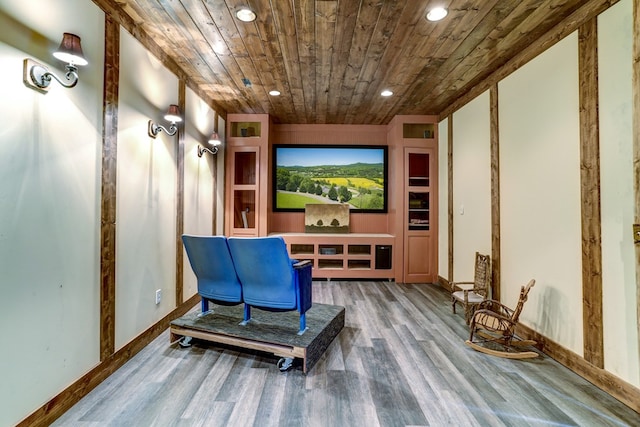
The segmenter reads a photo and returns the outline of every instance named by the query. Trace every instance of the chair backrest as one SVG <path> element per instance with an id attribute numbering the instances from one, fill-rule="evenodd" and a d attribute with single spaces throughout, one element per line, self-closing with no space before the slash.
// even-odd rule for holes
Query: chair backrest
<path id="1" fill-rule="evenodd" d="M 491 275 L 490 256 L 481 254 L 476 251 L 475 258 L 474 287 L 473 291 L 477 294 L 481 295 L 486 298 L 489 296 L 491 281 Z"/>
<path id="2" fill-rule="evenodd" d="M 233 303 L 242 303 L 242 287 L 237 276 L 225 236 L 199 236 L 183 235 L 182 238 L 192 269 L 196 275 L 198 292 L 201 296 L 212 300 Z"/>
<path id="3" fill-rule="evenodd" d="M 238 277 L 243 287 L 243 295 L 245 303 L 253 306 L 287 310 L 297 308 L 296 291 L 296 286 L 293 267 L 284 240 L 278 236 L 249 238 L 239 237 L 228 237 L 228 244 Z"/>
<path id="4" fill-rule="evenodd" d="M 519 299 L 517 304 L 512 315 L 511 319 L 514 323 L 514 324 L 518 322 L 519 316 L 523 309 L 524 304 L 528 298 L 528 294 L 530 290 L 535 284 L 535 280 L 531 279 L 526 286 L 522 286 L 521 289 Z"/>

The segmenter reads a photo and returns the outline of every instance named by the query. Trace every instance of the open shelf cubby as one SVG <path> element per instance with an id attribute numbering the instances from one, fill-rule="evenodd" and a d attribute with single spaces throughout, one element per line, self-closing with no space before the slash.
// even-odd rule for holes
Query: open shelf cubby
<path id="1" fill-rule="evenodd" d="M 395 237 L 388 234 L 342 233 L 270 233 L 282 236 L 287 244 L 288 249 L 292 257 L 299 260 L 310 260 L 313 264 L 312 274 L 315 279 L 341 279 L 394 279 L 394 270 L 392 256 L 392 249 Z"/>

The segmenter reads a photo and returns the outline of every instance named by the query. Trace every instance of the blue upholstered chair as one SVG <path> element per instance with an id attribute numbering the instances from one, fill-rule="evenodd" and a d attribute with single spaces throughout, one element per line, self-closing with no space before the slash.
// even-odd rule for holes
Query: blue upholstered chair
<path id="1" fill-rule="evenodd" d="M 311 286 L 312 282 L 311 273 L 311 264 L 308 260 L 294 264 L 290 259 L 284 240 L 280 237 L 263 237 L 251 238 L 229 237 L 228 243 L 235 268 L 243 289 L 243 298 L 245 303 L 244 324 L 251 319 L 251 307 L 272 311 L 290 311 L 297 310 L 300 314 L 300 326 L 298 334 L 302 334 L 306 329 L 306 311 L 312 306 Z"/>
<path id="2" fill-rule="evenodd" d="M 182 239 L 192 268 L 197 278 L 198 293 L 201 297 L 202 314 L 209 311 L 209 301 L 222 305 L 236 305 L 243 302 L 242 286 L 238 279 L 225 236 L 199 236 L 183 235 Z"/>

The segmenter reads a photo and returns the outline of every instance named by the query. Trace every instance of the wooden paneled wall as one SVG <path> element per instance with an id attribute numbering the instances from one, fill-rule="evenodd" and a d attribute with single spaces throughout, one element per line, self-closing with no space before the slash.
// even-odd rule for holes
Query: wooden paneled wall
<path id="1" fill-rule="evenodd" d="M 179 127 L 177 150 L 176 239 L 176 306 L 174 310 L 116 352 L 115 347 L 116 263 L 116 245 L 117 155 L 120 25 L 106 12 L 105 17 L 105 44 L 103 98 L 103 132 L 101 185 L 102 191 L 101 201 L 100 294 L 100 363 L 93 369 L 50 400 L 19 423 L 19 427 L 48 426 L 67 410 L 168 328 L 172 320 L 183 315 L 198 302 L 200 296 L 196 295 L 183 302 L 183 255 L 181 237 L 184 226 L 184 121 Z M 179 79 L 179 107 L 184 115 L 186 107 L 186 85 L 184 79 Z"/>
<path id="2" fill-rule="evenodd" d="M 494 298 L 500 300 L 500 272 L 499 149 L 498 94 L 497 83 L 560 40 L 575 31 L 579 32 L 580 122 L 582 222 L 584 347 L 584 357 L 579 356 L 527 327 L 520 326 L 518 332 L 522 337 L 536 340 L 544 352 L 567 367 L 595 384 L 640 413 L 640 390 L 604 369 L 602 306 L 602 263 L 600 201 L 600 190 L 597 49 L 597 15 L 618 2 L 617 0 L 591 0 L 568 18 L 522 52 L 442 112 L 440 118 L 448 118 L 450 152 L 453 142 L 452 114 L 485 91 L 490 90 L 492 206 L 492 250 Z M 633 141 L 635 200 L 635 224 L 640 223 L 640 95 L 640 0 L 633 0 L 634 11 L 633 36 Z M 453 187 L 452 157 L 450 153 L 449 159 L 449 281 L 453 281 Z M 638 331 L 640 336 L 640 244 L 636 244 L 636 268 Z"/>

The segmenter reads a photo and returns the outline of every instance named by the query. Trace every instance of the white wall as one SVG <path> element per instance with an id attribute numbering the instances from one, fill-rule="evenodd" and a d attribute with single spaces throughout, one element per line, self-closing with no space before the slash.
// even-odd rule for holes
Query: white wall
<path id="1" fill-rule="evenodd" d="M 147 124 L 149 119 L 166 127 L 170 126 L 163 117 L 169 105 L 178 103 L 178 79 L 141 46 L 127 31 L 121 29 L 120 50 L 120 74 L 118 134 L 117 187 L 116 275 L 116 349 L 120 348 L 175 308 L 176 256 L 176 220 L 177 136 L 169 136 L 162 131 L 155 140 L 147 136 Z M 158 288 L 162 291 L 162 300 L 159 305 L 155 305 L 155 293 Z"/>
<path id="2" fill-rule="evenodd" d="M 80 0 L 53 0 L 37 5 L 19 0 L 0 0 L 0 81 L 4 82 L 0 99 L 0 237 L 0 322 L 5 332 L 0 354 L 0 425 L 14 425 L 97 364 L 99 360 L 99 282 L 100 173 L 104 15 L 93 3 Z M 59 45 L 64 31 L 80 35 L 89 65 L 80 69 L 80 81 L 74 89 L 66 89 L 54 81 L 48 94 L 40 94 L 22 84 L 23 59 L 29 57 L 46 65 L 60 77 L 65 73 L 51 54 Z"/>
<path id="3" fill-rule="evenodd" d="M 448 119 L 445 119 L 438 124 L 438 163 L 439 161 L 438 170 L 438 198 L 438 214 L 439 218 L 438 223 L 438 275 L 450 281 L 448 270 L 449 248 L 448 221 L 448 199 L 449 195 L 448 180 L 448 140 L 449 136 L 448 127 Z"/>
<path id="4" fill-rule="evenodd" d="M 581 253 L 581 219 L 577 34 L 573 33 L 499 83 L 501 252 L 501 299 L 508 305 L 514 305 L 518 298 L 520 287 L 533 277 L 536 282 L 520 320 L 545 336 L 580 355 L 583 351 Z"/>
<path id="5" fill-rule="evenodd" d="M 490 113 L 489 92 L 485 92 L 453 114 L 453 189 L 454 265 L 453 280 L 460 281 L 473 280 L 474 273 L 475 251 L 491 255 L 491 166 L 490 143 Z"/>
<path id="6" fill-rule="evenodd" d="M 605 369 L 640 388 L 639 360 L 638 343 L 636 294 L 635 261 L 631 227 L 634 217 L 632 126 L 632 0 L 623 0 L 598 17 L 600 122 L 602 246 L 604 349 Z"/>
<path id="7" fill-rule="evenodd" d="M 197 151 L 200 144 L 205 146 L 214 129 L 214 111 L 191 90 L 187 88 L 186 97 L 185 149 L 184 168 L 184 234 L 209 235 L 213 234 L 213 209 L 214 197 L 213 190 L 215 167 L 219 154 L 214 156 L 206 152 L 202 157 L 197 157 Z M 197 282 L 189 263 L 186 253 L 183 248 L 184 258 L 183 279 L 183 296 L 185 300 L 197 293 Z"/>

